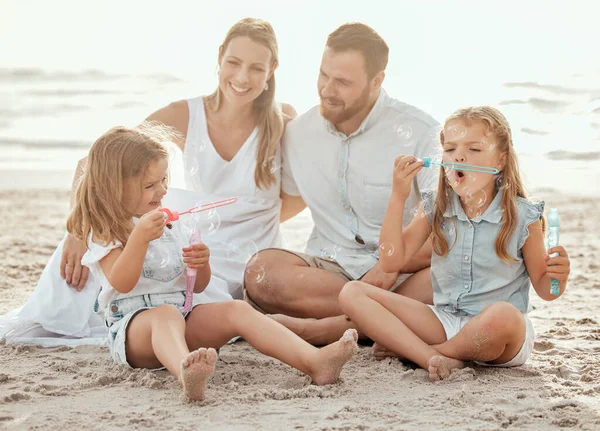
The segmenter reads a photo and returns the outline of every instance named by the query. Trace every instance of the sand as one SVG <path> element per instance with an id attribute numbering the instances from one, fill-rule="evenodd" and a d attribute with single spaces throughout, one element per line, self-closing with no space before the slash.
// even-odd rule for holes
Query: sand
<path id="1" fill-rule="evenodd" d="M 412 368 L 393 358 L 378 362 L 371 358 L 369 347 L 364 346 L 344 370 L 338 384 L 322 387 L 311 385 L 309 379 L 290 367 L 257 352 L 244 341 L 222 348 L 214 377 L 209 381 L 206 401 L 189 404 L 182 396 L 175 379 L 166 372 L 135 370 L 113 364 L 106 347 L 46 348 L 27 346 L 0 345 L 0 429 L 192 429 L 242 430 L 263 429 L 374 430 L 404 429 L 408 430 L 441 429 L 472 430 L 523 429 L 546 430 L 563 428 L 600 429 L 600 281 L 596 278 L 600 264 L 600 204 L 598 199 L 551 195 L 544 195 L 548 206 L 560 207 L 562 223 L 561 241 L 572 257 L 571 282 L 566 294 L 555 303 L 542 302 L 532 291 L 534 311 L 530 314 L 538 335 L 533 354 L 526 366 L 514 369 L 493 369 L 471 366 L 457 372 L 447 381 L 430 383 L 424 370 Z M 47 260 L 62 236 L 68 207 L 68 193 L 64 191 L 2 190 L 0 194 L 0 217 L 4 222 L 0 237 L 0 315 L 23 304 L 30 295 Z M 301 248 L 310 230 L 308 215 L 304 213 L 283 225 L 287 246 Z"/>

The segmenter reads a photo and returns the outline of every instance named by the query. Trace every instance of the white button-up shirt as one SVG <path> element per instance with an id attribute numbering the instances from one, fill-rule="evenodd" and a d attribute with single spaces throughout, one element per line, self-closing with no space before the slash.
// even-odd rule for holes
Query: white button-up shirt
<path id="1" fill-rule="evenodd" d="M 378 239 L 391 191 L 393 176 L 394 159 L 400 154 L 413 155 L 420 158 L 439 154 L 441 150 L 439 139 L 439 125 L 432 117 L 416 108 L 389 97 L 382 88 L 375 105 L 357 130 L 348 136 L 337 131 L 334 125 L 323 118 L 317 106 L 288 123 L 283 139 L 282 190 L 287 194 L 302 197 L 310 210 L 315 225 L 306 248 L 307 254 L 335 259 L 349 274 L 358 279 L 374 266 L 378 259 Z M 412 218 L 413 209 L 419 205 L 421 191 L 436 190 L 439 168 L 422 168 L 415 180 L 410 195 L 406 202 L 403 226 L 407 225 Z"/>

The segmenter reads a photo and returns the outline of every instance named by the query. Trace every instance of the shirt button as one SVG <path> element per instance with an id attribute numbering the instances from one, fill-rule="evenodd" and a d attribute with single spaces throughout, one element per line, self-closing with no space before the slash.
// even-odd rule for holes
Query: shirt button
<path id="1" fill-rule="evenodd" d="M 469 256 L 467 255 L 465 255 L 464 258 L 465 261 L 468 261 L 469 260 Z"/>
<path id="2" fill-rule="evenodd" d="M 114 304 L 111 306 L 111 310 L 114 314 L 115 313 L 118 311 L 118 306 Z"/>
<path id="3" fill-rule="evenodd" d="M 338 176 L 340 179 L 344 178 L 344 173 L 340 172 L 338 175 Z"/>
<path id="4" fill-rule="evenodd" d="M 350 210 L 351 206 L 350 208 L 350 205 L 346 205 L 343 207 L 347 210 Z"/>
<path id="5" fill-rule="evenodd" d="M 466 289 L 468 289 L 469 285 L 468 287 L 468 284 L 465 284 L 464 287 Z"/>

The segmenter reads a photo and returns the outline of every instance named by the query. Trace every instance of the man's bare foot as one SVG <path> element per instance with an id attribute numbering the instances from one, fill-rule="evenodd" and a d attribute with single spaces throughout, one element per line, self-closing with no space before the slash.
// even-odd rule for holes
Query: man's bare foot
<path id="1" fill-rule="evenodd" d="M 401 359 L 405 359 L 402 356 L 376 343 L 374 343 L 372 347 L 372 356 L 377 360 L 382 360 L 388 357 L 396 357 Z"/>
<path id="2" fill-rule="evenodd" d="M 181 362 L 181 367 L 180 382 L 188 397 L 192 400 L 196 401 L 204 399 L 208 378 L 213 375 L 218 357 L 216 350 L 212 348 L 201 348 L 192 352 L 185 358 Z"/>
<path id="3" fill-rule="evenodd" d="M 457 369 L 464 368 L 465 363 L 459 360 L 451 358 L 441 355 L 435 355 L 430 358 L 428 362 L 428 367 L 429 377 L 431 381 L 435 381 L 444 379 L 449 377 L 453 370 Z"/>
<path id="4" fill-rule="evenodd" d="M 358 349 L 357 341 L 359 336 L 355 329 L 348 329 L 338 341 L 322 348 L 317 353 L 317 359 L 311 367 L 313 371 L 309 373 L 315 385 L 325 385 L 332 384 L 337 381 L 341 373 L 343 366 L 357 353 Z"/>

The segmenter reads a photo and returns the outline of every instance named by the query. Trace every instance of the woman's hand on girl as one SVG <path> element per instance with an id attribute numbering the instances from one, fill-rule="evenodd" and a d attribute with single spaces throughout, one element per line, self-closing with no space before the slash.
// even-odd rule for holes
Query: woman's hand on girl
<path id="1" fill-rule="evenodd" d="M 399 155 L 394 162 L 394 167 L 392 193 L 401 199 L 406 200 L 410 194 L 412 181 L 421 169 L 423 165 L 423 161 L 413 156 L 405 155 Z"/>
<path id="2" fill-rule="evenodd" d="M 202 243 L 194 244 L 189 247 L 183 248 L 183 260 L 189 268 L 194 269 L 199 269 L 203 268 L 208 264 L 210 255 L 210 251 L 208 247 Z"/>
<path id="3" fill-rule="evenodd" d="M 164 213 L 157 210 L 152 210 L 141 217 L 136 225 L 132 234 L 138 232 L 139 238 L 148 243 L 156 239 L 160 238 L 164 230 Z"/>

